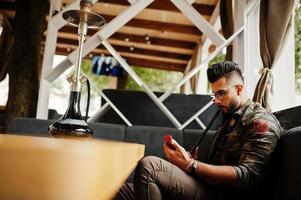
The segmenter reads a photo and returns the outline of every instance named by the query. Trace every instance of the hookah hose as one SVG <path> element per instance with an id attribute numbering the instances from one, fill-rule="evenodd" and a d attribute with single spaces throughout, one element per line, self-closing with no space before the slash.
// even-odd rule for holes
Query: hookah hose
<path id="1" fill-rule="evenodd" d="M 198 139 L 197 141 L 193 146 L 190 151 L 189 151 L 191 155 L 192 155 L 195 150 L 198 145 L 199 147 L 199 145 L 206 135 L 210 128 L 213 124 L 217 117 L 220 112 L 220 108 L 214 115 L 208 125 L 205 129 L 203 133 Z"/>

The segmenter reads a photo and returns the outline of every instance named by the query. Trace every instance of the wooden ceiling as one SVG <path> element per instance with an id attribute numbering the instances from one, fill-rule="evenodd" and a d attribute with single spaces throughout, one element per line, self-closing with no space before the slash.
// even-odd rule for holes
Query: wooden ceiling
<path id="1" fill-rule="evenodd" d="M 129 65 L 163 69 L 183 72 L 192 56 L 197 44 L 200 40 L 202 35 L 201 31 L 190 22 L 188 18 L 184 15 L 168 0 L 156 0 L 131 20 L 108 39 L 109 43 L 119 52 L 122 57 L 126 58 Z M 100 0 L 93 5 L 93 10 L 103 16 L 108 24 L 116 16 L 125 10 L 130 4 L 128 0 Z M 56 54 L 67 55 L 78 46 L 77 28 L 67 25 L 59 30 L 57 42 Z M 202 16 L 209 20 L 217 4 L 218 0 L 196 0 L 192 5 Z M 0 0 L 0 11 L 13 19 L 14 16 L 14 0 Z M 99 55 L 110 55 L 104 46 L 100 45 L 99 47 L 91 52 L 90 56 Z M 63 0 L 63 7 L 73 2 L 72 0 Z M 88 36 L 92 35 L 98 30 L 88 30 Z"/>

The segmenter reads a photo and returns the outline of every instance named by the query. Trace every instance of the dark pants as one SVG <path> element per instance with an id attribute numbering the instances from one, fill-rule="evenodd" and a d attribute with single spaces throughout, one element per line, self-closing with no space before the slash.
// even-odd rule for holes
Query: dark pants
<path id="1" fill-rule="evenodd" d="M 139 161 L 135 173 L 134 180 L 134 184 L 125 184 L 120 190 L 115 198 L 117 200 L 121 199 L 124 200 L 130 200 L 134 199 L 141 200 L 159 200 L 163 199 L 196 200 L 203 200 L 214 199 L 210 190 L 206 185 L 199 180 L 183 171 L 175 165 L 174 165 L 167 161 L 157 157 L 153 156 L 148 156 Z"/>

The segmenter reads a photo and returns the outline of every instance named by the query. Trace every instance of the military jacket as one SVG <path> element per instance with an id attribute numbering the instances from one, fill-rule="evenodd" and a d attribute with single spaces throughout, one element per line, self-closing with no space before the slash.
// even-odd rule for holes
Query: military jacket
<path id="1" fill-rule="evenodd" d="M 259 104 L 248 100 L 244 105 L 235 112 L 232 116 L 222 127 L 218 129 L 217 133 L 209 150 L 209 163 L 217 165 L 228 165 L 233 166 L 237 175 L 238 186 L 244 188 L 249 188 L 257 185 L 268 172 L 267 164 L 273 151 L 274 150 L 279 139 L 283 132 L 280 124 L 274 115 L 267 111 Z"/>

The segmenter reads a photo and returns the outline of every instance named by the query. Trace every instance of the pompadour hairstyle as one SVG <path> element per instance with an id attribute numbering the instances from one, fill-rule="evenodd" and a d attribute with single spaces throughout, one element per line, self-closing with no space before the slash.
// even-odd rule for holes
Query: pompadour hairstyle
<path id="1" fill-rule="evenodd" d="M 242 73 L 237 63 L 236 63 L 229 61 L 223 61 L 218 63 L 217 63 L 210 66 L 207 70 L 207 76 L 210 83 L 214 83 L 215 82 L 220 78 L 224 76 L 227 78 L 233 77 L 231 76 L 235 74 L 243 81 L 243 78 Z"/>

